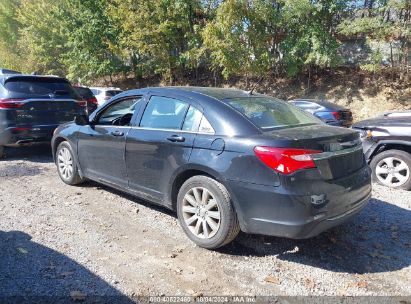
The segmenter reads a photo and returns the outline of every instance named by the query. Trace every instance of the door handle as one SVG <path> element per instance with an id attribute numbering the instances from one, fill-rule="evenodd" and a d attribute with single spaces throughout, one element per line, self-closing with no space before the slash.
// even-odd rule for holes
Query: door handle
<path id="1" fill-rule="evenodd" d="M 169 137 L 166 139 L 172 142 L 184 142 L 185 140 L 185 138 L 181 136 L 177 135 L 173 135 Z"/>
<path id="2" fill-rule="evenodd" d="M 122 132 L 118 131 L 115 131 L 111 132 L 111 135 L 116 136 L 122 136 L 125 134 Z"/>

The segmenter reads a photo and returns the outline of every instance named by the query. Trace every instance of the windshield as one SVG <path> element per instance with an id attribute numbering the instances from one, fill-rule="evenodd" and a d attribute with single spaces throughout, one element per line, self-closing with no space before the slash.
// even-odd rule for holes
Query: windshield
<path id="1" fill-rule="evenodd" d="M 284 127 L 290 127 L 315 124 L 321 124 L 321 121 L 310 114 L 306 113 L 294 106 L 278 99 L 267 97 L 251 97 L 247 98 L 234 98 L 225 100 L 228 104 L 247 117 L 256 125 L 262 129 L 270 129 Z"/>

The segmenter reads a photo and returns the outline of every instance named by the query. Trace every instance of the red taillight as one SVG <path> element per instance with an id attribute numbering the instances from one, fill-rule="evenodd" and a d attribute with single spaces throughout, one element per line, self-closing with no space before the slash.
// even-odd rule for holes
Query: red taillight
<path id="1" fill-rule="evenodd" d="M 316 166 L 310 155 L 320 153 L 323 151 L 315 150 L 303 149 L 281 148 L 258 146 L 254 148 L 255 155 L 265 164 L 269 167 L 279 172 L 286 174 L 290 174 L 298 170 L 309 168 L 315 168 Z"/>
<path id="2" fill-rule="evenodd" d="M 19 108 L 23 106 L 24 104 L 23 99 L 0 99 L 0 108 L 11 109 L 15 108 Z"/>
<path id="3" fill-rule="evenodd" d="M 95 104 L 98 104 L 98 102 L 96 98 L 95 97 L 91 97 L 86 99 L 87 101 L 87 102 Z"/>
<path id="4" fill-rule="evenodd" d="M 10 130 L 14 133 L 18 133 L 27 131 L 31 130 L 31 128 L 25 127 L 16 127 L 14 128 L 13 128 Z"/>
<path id="5" fill-rule="evenodd" d="M 87 106 L 87 102 L 84 100 L 76 100 L 77 104 L 82 107 L 86 107 Z"/>
<path id="6" fill-rule="evenodd" d="M 332 114 L 336 120 L 340 120 L 341 118 L 341 113 L 337 111 L 333 112 L 332 113 Z"/>

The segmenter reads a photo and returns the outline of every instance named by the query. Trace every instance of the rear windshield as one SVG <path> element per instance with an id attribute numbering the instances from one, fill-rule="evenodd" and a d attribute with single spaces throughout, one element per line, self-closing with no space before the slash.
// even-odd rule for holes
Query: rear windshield
<path id="1" fill-rule="evenodd" d="M 93 92 L 88 88 L 80 87 L 74 87 L 74 88 L 79 95 L 83 98 L 93 98 L 94 96 Z"/>
<path id="2" fill-rule="evenodd" d="M 50 96 L 50 97 L 57 96 L 62 96 L 69 97 L 75 99 L 79 99 L 78 93 L 76 93 L 70 84 L 66 81 L 62 79 L 48 78 L 14 78 L 7 80 L 4 86 L 10 95 L 17 95 L 29 98 L 29 97 Z"/>
<path id="3" fill-rule="evenodd" d="M 108 90 L 110 91 L 106 91 L 106 96 L 108 96 L 112 97 L 122 92 L 121 90 Z"/>
<path id="4" fill-rule="evenodd" d="M 248 98 L 234 98 L 225 100 L 228 104 L 247 117 L 257 126 L 263 129 L 271 129 L 285 127 L 290 127 L 306 125 L 319 124 L 322 122 L 314 117 L 314 116 L 299 109 L 295 106 L 275 98 L 265 97 L 250 97 Z"/>

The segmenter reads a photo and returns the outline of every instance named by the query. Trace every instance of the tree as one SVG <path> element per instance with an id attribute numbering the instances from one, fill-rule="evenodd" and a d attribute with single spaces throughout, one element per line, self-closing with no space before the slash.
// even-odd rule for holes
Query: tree
<path id="1" fill-rule="evenodd" d="M 18 9 L 20 5 L 20 0 L 2 0 L 0 3 L 0 67 L 6 68 L 17 69 L 21 68 L 17 43 L 19 36 L 18 30 L 21 24 L 18 22 L 16 17 Z"/>
<path id="2" fill-rule="evenodd" d="M 185 0 L 163 0 L 143 1 L 129 0 L 125 1 L 121 0 L 114 0 L 110 10 L 112 18 L 118 22 L 121 21 L 122 31 L 120 44 L 131 59 L 131 62 L 136 75 L 156 73 L 162 74 L 169 82 L 173 82 L 174 75 L 188 66 L 196 66 L 198 59 L 196 51 L 201 43 L 199 31 L 199 27 L 201 27 L 201 21 L 204 17 L 201 4 L 200 6 L 201 1 Z"/>
<path id="3" fill-rule="evenodd" d="M 227 0 L 218 7 L 216 14 L 215 19 L 208 23 L 203 33 L 204 44 L 206 49 L 210 54 L 212 59 L 212 64 L 214 69 L 222 69 L 222 73 L 226 78 L 231 75 L 246 75 L 251 76 L 267 74 L 271 69 L 273 64 L 278 57 L 275 46 L 275 36 L 280 32 L 276 24 L 279 19 L 279 15 L 271 1 L 260 0 L 256 1 L 238 0 Z"/>
<path id="4" fill-rule="evenodd" d="M 368 62 L 362 65 L 362 69 L 373 72 L 377 72 L 381 70 L 383 66 L 381 50 L 382 46 L 387 43 L 391 46 L 391 51 L 390 61 L 392 69 L 397 65 L 401 66 L 401 77 L 407 72 L 411 33 L 411 2 L 408 0 L 393 0 L 383 1 L 364 1 L 363 9 L 359 10 L 354 10 L 339 24 L 338 28 L 340 33 L 347 36 L 362 37 L 367 39 L 368 44 L 373 44 L 372 51 L 369 57 Z M 396 41 L 400 43 L 400 50 L 397 62 L 394 58 L 393 53 L 393 45 Z"/>

